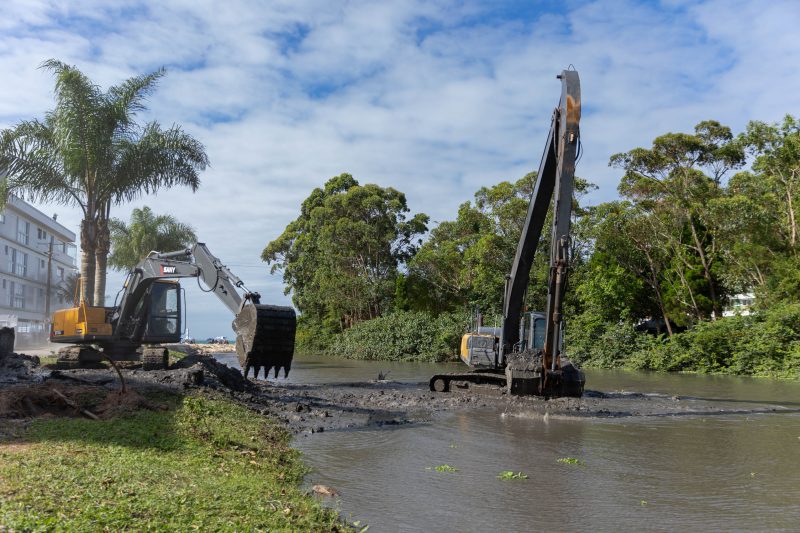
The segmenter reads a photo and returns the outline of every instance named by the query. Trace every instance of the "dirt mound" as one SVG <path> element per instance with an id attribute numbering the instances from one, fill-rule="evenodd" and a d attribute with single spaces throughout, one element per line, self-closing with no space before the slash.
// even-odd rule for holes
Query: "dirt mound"
<path id="1" fill-rule="evenodd" d="M 181 369 L 194 370 L 200 370 L 202 373 L 199 377 L 195 376 L 191 378 L 194 382 L 193 385 L 202 385 L 217 389 L 227 388 L 236 391 L 245 391 L 249 386 L 249 382 L 246 381 L 240 371 L 229 367 L 219 362 L 212 357 L 205 355 L 196 354 L 190 355 L 180 360 L 172 366 L 170 372 Z"/>
<path id="2" fill-rule="evenodd" d="M 34 356 L 30 356 L 23 354 L 11 353 L 0 358 L 0 384 L 11 384 L 21 382 L 25 382 L 33 379 L 35 369 L 40 366 L 40 361 L 38 357 Z"/>
<path id="3" fill-rule="evenodd" d="M 109 390 L 102 387 L 90 385 L 74 385 L 42 383 L 9 386 L 0 390 L 0 418 L 13 419 L 46 416 L 69 417 L 83 417 L 95 419 L 105 419 L 134 412 L 140 409 L 148 409 L 152 410 L 161 408 L 150 403 L 137 392 L 129 389 L 124 394 L 117 390 Z"/>

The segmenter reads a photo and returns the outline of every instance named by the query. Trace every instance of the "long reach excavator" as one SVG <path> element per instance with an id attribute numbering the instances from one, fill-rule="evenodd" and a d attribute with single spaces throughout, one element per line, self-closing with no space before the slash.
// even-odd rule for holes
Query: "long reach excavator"
<path id="1" fill-rule="evenodd" d="M 150 370 L 166 368 L 168 350 L 159 344 L 180 342 L 185 298 L 177 278 L 193 277 L 203 281 L 208 288 L 205 292 L 213 292 L 235 316 L 232 327 L 236 335 L 236 351 L 245 379 L 252 368 L 256 379 L 262 367 L 265 376 L 273 368 L 276 378 L 281 368 L 288 375 L 293 357 L 296 325 L 294 308 L 260 304 L 260 294 L 247 290 L 242 280 L 236 276 L 202 243 L 196 243 L 191 248 L 167 253 L 152 252 L 130 271 L 113 307 L 88 306 L 83 299 L 77 307 L 56 311 L 53 316 L 50 337 L 51 342 L 75 344 L 60 350 L 58 363 L 69 366 L 98 362 L 104 358 L 119 360 L 141 360 L 143 369 Z"/>
<path id="2" fill-rule="evenodd" d="M 499 331 L 478 326 L 475 331 L 463 336 L 461 346 L 461 359 L 474 370 L 465 372 L 434 375 L 430 381 L 431 391 L 442 392 L 457 390 L 505 389 L 507 393 L 517 395 L 535 395 L 547 398 L 582 396 L 585 380 L 584 373 L 568 360 L 563 351 L 564 322 L 562 312 L 570 260 L 570 231 L 576 159 L 579 153 L 580 139 L 579 124 L 581 112 L 580 80 L 576 70 L 563 70 L 559 76 L 562 87 L 560 103 L 553 113 L 551 125 L 511 271 L 506 279 L 502 325 Z M 523 314 L 524 297 L 530 278 L 530 271 L 550 205 L 553 205 L 548 293 L 545 313 L 531 312 Z"/>

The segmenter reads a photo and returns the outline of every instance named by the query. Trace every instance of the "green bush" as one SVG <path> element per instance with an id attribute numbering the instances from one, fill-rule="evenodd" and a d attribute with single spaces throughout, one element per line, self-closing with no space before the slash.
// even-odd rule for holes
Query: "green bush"
<path id="1" fill-rule="evenodd" d="M 649 351 L 661 342 L 656 338 L 636 331 L 633 323 L 626 321 L 621 321 L 617 323 L 608 323 L 596 320 L 591 316 L 584 314 L 569 322 L 566 329 L 566 345 L 569 356 L 573 361 L 582 366 L 598 368 L 618 368 L 627 366 L 629 360 L 638 354 Z"/>
<path id="2" fill-rule="evenodd" d="M 763 375 L 787 377 L 800 377 L 800 304 L 781 305 L 750 316 L 738 316 L 723 318 L 716 321 L 698 323 L 691 329 L 668 338 L 636 332 L 632 323 L 623 321 L 613 325 L 600 321 L 587 314 L 577 317 L 567 328 L 568 352 L 573 360 L 586 367 L 605 368 L 622 368 L 663 371 L 681 371 L 746 375 Z"/>
<path id="3" fill-rule="evenodd" d="M 459 313 L 446 313 L 436 316 L 423 312 L 398 311 L 391 314 L 357 324 L 351 328 L 333 337 L 325 352 L 330 355 L 356 359 L 402 361 L 445 361 L 457 358 L 459 342 L 469 321 L 468 315 Z"/>

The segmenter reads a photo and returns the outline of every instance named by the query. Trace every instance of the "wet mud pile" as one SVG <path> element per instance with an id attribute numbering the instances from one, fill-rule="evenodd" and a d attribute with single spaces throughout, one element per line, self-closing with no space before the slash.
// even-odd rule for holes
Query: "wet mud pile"
<path id="1" fill-rule="evenodd" d="M 500 415 L 534 419 L 547 417 L 570 419 L 586 417 L 603 418 L 634 417 L 699 416 L 787 411 L 779 406 L 636 393 L 587 391 L 582 398 L 563 398 L 547 400 L 535 397 L 510 396 L 496 390 L 438 393 L 429 391 L 427 383 L 409 383 L 380 380 L 353 383 L 301 384 L 245 380 L 240 371 L 229 367 L 206 355 L 194 353 L 183 358 L 166 370 L 144 371 L 134 365 L 121 370 L 126 386 L 126 394 L 121 394 L 121 384 L 116 373 L 110 368 L 63 370 L 40 366 L 38 358 L 15 354 L 0 359 L 0 419 L 16 419 L 40 416 L 85 416 L 91 418 L 104 418 L 142 408 L 157 409 L 143 398 L 149 390 L 178 392 L 212 390 L 219 391 L 254 410 L 281 420 L 294 434 L 310 434 L 333 430 L 390 427 L 428 422 L 442 412 L 471 409 L 493 409 Z"/>

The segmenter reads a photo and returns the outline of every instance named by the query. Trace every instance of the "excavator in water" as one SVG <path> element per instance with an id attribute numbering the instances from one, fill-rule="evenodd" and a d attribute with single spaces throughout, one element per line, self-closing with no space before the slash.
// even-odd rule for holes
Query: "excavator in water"
<path id="1" fill-rule="evenodd" d="M 582 396 L 585 380 L 584 373 L 567 358 L 564 352 L 564 324 L 562 312 L 570 260 L 570 229 L 576 160 L 579 154 L 580 140 L 579 124 L 581 112 L 580 80 L 576 70 L 563 70 L 559 76 L 562 88 L 560 102 L 553 112 L 550 129 L 510 274 L 506 277 L 502 323 L 500 329 L 482 327 L 479 320 L 474 331 L 463 336 L 461 346 L 461 358 L 473 371 L 434 375 L 430 380 L 430 390 L 438 392 L 461 390 L 502 389 L 513 395 L 535 395 L 547 398 Z M 530 271 L 550 205 L 553 206 L 548 292 L 545 312 L 523 312 L 525 292 L 530 279 Z"/>
<path id="2" fill-rule="evenodd" d="M 152 252 L 130 271 L 113 307 L 89 306 L 83 299 L 77 307 L 60 310 L 53 314 L 50 333 L 50 342 L 74 344 L 59 351 L 58 363 L 69 366 L 78 366 L 108 358 L 117 361 L 141 361 L 144 370 L 164 369 L 167 364 L 168 350 L 160 344 L 180 342 L 185 309 L 185 298 L 178 279 L 194 277 L 206 284 L 205 292 L 213 292 L 234 314 L 233 329 L 236 335 L 236 352 L 245 376 L 253 369 L 255 379 L 263 367 L 264 378 L 272 368 L 276 377 L 281 368 L 288 377 L 293 357 L 296 325 L 294 308 L 261 304 L 259 293 L 248 291 L 242 281 L 211 253 L 204 243 L 196 243 L 191 248 L 167 253 Z"/>

